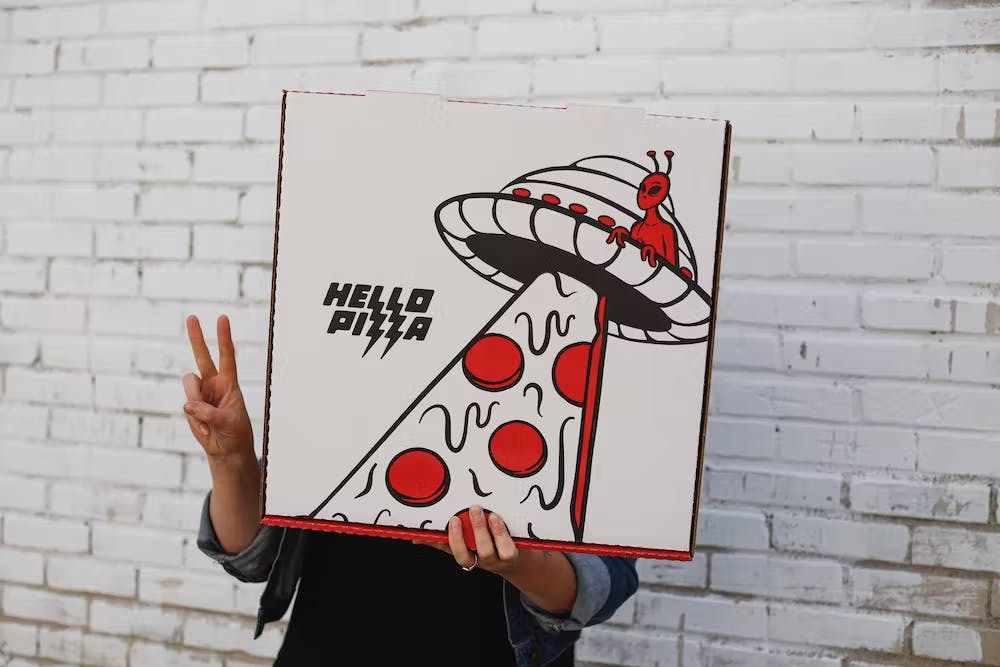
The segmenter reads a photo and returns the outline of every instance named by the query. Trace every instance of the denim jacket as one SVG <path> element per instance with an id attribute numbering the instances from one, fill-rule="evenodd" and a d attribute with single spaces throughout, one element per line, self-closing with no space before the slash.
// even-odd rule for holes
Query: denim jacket
<path id="1" fill-rule="evenodd" d="M 503 597 L 509 637 L 519 667 L 542 667 L 550 663 L 579 638 L 581 628 L 606 621 L 638 588 L 635 559 L 566 553 L 576 575 L 577 595 L 573 608 L 566 617 L 555 616 L 535 606 L 511 584 L 504 579 Z M 312 533 L 304 530 L 263 525 L 251 544 L 237 554 L 227 554 L 216 536 L 209 513 L 210 492 L 203 505 L 198 541 L 199 548 L 238 580 L 248 582 L 267 582 L 260 599 L 255 636 L 260 635 L 266 623 L 280 619 L 289 607 L 301 573 L 304 551 Z"/>

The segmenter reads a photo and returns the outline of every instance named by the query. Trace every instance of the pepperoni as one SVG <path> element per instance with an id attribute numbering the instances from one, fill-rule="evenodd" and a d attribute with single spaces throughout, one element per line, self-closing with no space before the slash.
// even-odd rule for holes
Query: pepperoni
<path id="1" fill-rule="evenodd" d="M 546 461 L 547 451 L 544 438 L 537 428 L 525 421 L 511 421 L 499 426 L 490 437 L 488 446 L 491 459 L 500 470 L 514 477 L 526 477 L 534 474 L 540 470 Z"/>
<path id="2" fill-rule="evenodd" d="M 515 188 L 512 192 L 515 196 L 522 197 L 526 197 L 530 196 L 530 190 L 523 188 Z"/>
<path id="3" fill-rule="evenodd" d="M 616 223 L 614 219 L 610 216 L 606 215 L 600 215 L 598 218 L 598 222 L 605 226 L 614 227 Z"/>
<path id="4" fill-rule="evenodd" d="M 437 453 L 423 448 L 410 448 L 396 455 L 387 466 L 386 481 L 389 492 L 400 502 L 408 506 L 423 507 L 434 504 L 447 493 L 450 482 L 450 475 L 445 463 Z"/>
<path id="5" fill-rule="evenodd" d="M 548 203 L 557 205 L 560 203 L 560 199 L 555 195 L 547 193 L 542 195 L 542 200 Z"/>
<path id="6" fill-rule="evenodd" d="M 559 352 L 554 363 L 552 372 L 554 385 L 560 395 L 568 401 L 578 406 L 582 406 L 584 401 L 588 368 L 591 351 L 591 344 L 582 342 L 568 346 Z"/>
<path id="7" fill-rule="evenodd" d="M 569 205 L 569 209 L 574 212 L 580 214 L 584 214 L 587 212 L 587 208 L 583 205 L 578 203 L 572 203 Z"/>
<path id="8" fill-rule="evenodd" d="M 687 267 L 682 267 L 681 266 L 680 271 L 683 275 L 689 279 L 692 279 L 693 277 L 692 271 Z"/>
<path id="9" fill-rule="evenodd" d="M 522 375 L 524 363 L 523 353 L 517 343 L 510 338 L 500 334 L 487 334 L 473 343 L 466 352 L 463 359 L 463 371 L 471 383 L 480 388 L 489 391 L 501 391 L 515 385 Z"/>

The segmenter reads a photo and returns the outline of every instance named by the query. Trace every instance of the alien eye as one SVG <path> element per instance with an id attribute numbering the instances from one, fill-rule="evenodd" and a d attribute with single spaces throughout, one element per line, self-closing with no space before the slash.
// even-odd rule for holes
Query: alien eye
<path id="1" fill-rule="evenodd" d="M 650 188 L 648 195 L 655 196 L 663 188 L 659 185 L 655 185 Z"/>

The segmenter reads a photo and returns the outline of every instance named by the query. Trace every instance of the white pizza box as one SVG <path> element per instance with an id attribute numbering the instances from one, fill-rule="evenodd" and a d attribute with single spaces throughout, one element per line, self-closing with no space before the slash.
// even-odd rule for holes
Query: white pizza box
<path id="1" fill-rule="evenodd" d="M 708 402 L 730 138 L 729 122 L 648 114 L 640 109 L 584 106 L 540 107 L 453 101 L 429 95 L 380 92 L 341 94 L 286 91 L 283 98 L 264 439 L 263 523 L 275 525 L 424 540 L 444 540 L 447 521 L 475 504 L 500 514 L 522 547 L 688 560 L 693 554 Z"/>

